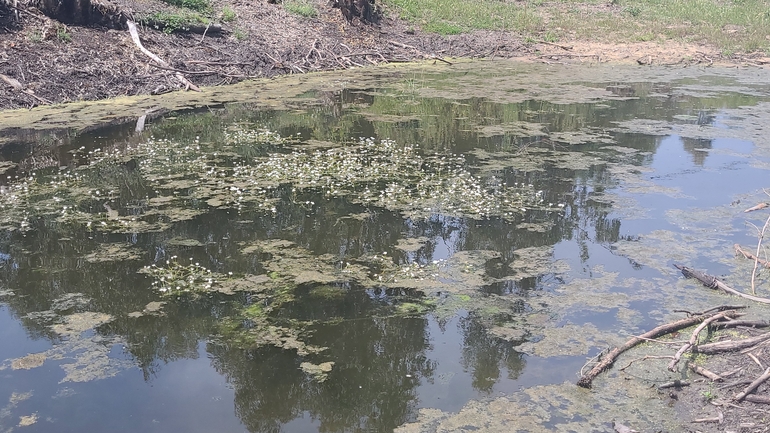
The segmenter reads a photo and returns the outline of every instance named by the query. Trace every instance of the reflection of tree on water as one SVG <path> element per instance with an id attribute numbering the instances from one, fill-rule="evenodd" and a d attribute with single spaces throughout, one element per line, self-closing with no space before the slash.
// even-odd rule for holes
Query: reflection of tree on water
<path id="1" fill-rule="evenodd" d="M 244 352 L 212 344 L 207 347 L 216 370 L 225 375 L 234 388 L 236 412 L 251 432 L 276 432 L 286 423 L 306 412 L 320 423 L 319 431 L 387 431 L 409 420 L 417 403 L 417 384 L 425 378 L 432 376 L 436 361 L 426 359 L 425 352 L 429 345 L 425 330 L 426 319 L 384 318 L 362 318 L 317 327 L 313 342 L 329 347 L 320 357 L 328 356 L 336 362 L 327 380 L 319 383 L 301 371 L 298 366 L 304 360 L 289 352 L 272 349 Z"/>
<path id="2" fill-rule="evenodd" d="M 491 336 L 488 331 L 488 327 L 479 322 L 478 318 L 470 317 L 462 317 L 459 324 L 463 333 L 463 342 L 462 357 L 463 367 L 467 370 L 471 370 L 473 387 L 481 391 L 490 391 L 500 377 L 501 367 L 507 370 L 509 379 L 516 379 L 521 373 L 525 366 L 524 355 L 514 350 L 514 344 L 510 342 Z"/>
<path id="3" fill-rule="evenodd" d="M 692 156 L 693 162 L 696 166 L 703 166 L 708 155 L 709 154 L 707 150 L 712 148 L 712 139 L 698 139 L 683 137 L 682 138 L 683 149 Z"/>

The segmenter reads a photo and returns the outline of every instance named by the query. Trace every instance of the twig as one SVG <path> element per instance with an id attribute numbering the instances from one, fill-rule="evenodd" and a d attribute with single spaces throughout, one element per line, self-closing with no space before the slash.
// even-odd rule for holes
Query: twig
<path id="1" fill-rule="evenodd" d="M 210 20 L 206 27 L 199 42 L 200 45 L 204 40 L 207 33 L 212 23 Z"/>
<path id="2" fill-rule="evenodd" d="M 747 357 L 748 355 L 760 368 L 764 368 L 764 367 L 760 361 L 756 356 L 751 353 L 747 353 Z"/>
<path id="3" fill-rule="evenodd" d="M 634 362 L 647 360 L 648 359 L 670 359 L 673 357 L 671 356 L 660 356 L 648 355 L 641 358 L 639 358 L 631 360 L 627 365 L 619 369 L 619 370 L 624 371 L 631 366 Z"/>
<path id="4" fill-rule="evenodd" d="M 764 382 L 770 378 L 770 368 L 767 368 L 761 376 L 756 379 L 750 384 L 740 393 L 734 397 L 734 401 L 741 402 L 747 395 L 751 393 Z"/>
<path id="5" fill-rule="evenodd" d="M 407 49 L 412 49 L 420 51 L 416 48 L 416 47 L 398 42 L 390 40 L 388 40 L 388 44 L 389 43 L 396 46 Z"/>
<path id="6" fill-rule="evenodd" d="M 758 256 L 761 250 L 762 241 L 765 235 L 766 230 L 770 224 L 770 217 L 769 215 L 761 231 L 758 230 L 758 239 L 756 253 L 754 259 L 754 266 L 751 277 L 751 285 L 752 295 L 755 295 L 755 282 L 756 274 L 759 262 Z"/>

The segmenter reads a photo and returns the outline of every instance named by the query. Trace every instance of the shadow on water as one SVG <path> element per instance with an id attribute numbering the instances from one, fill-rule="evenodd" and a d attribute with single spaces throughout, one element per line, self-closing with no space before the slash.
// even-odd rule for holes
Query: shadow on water
<path id="1" fill-rule="evenodd" d="M 692 206 L 710 198 L 696 186 L 727 165 L 758 184 L 767 169 L 749 165 L 759 160 L 751 140 L 731 133 L 741 113 L 719 114 L 764 101 L 741 88 L 697 94 L 690 82 L 581 82 L 584 87 L 605 92 L 606 97 L 561 104 L 532 96 L 505 102 L 497 95 L 450 98 L 452 74 L 424 82 L 411 77 L 386 86 L 312 91 L 290 100 L 286 110 L 264 110 L 242 103 L 150 119 L 140 133 L 132 122 L 97 131 L 20 133 L 0 150 L 4 172 L 2 233 L 0 237 L 0 320 L 5 323 L 0 351 L 2 378 L 0 425 L 4 430 L 29 422 L 42 431 L 74 431 L 120 425 L 111 431 L 279 431 L 390 431 L 406 423 L 423 422 L 428 409 L 452 414 L 473 402 L 571 381 L 588 356 L 620 334 L 640 331 L 670 313 L 670 293 L 645 281 L 672 278 L 666 267 L 674 257 L 698 265 L 715 259 L 690 248 L 666 255 L 686 226 L 706 223 L 673 218 L 684 199 Z M 392 162 L 359 138 L 396 142 L 392 163 L 411 169 L 403 177 L 369 170 Z M 711 198 L 714 207 L 744 193 L 730 172 L 720 178 L 723 200 Z M 248 170 L 265 162 L 283 163 L 297 157 L 299 166 L 277 165 L 271 182 Z M 555 414 L 538 425 L 545 430 L 570 421 L 595 426 L 586 416 L 563 416 Z M 323 159 L 340 147 L 362 164 L 352 172 L 343 171 L 346 160 Z M 323 183 L 281 175 L 290 169 L 320 171 Z M 716 241 L 746 241 L 745 233 L 731 232 Z M 83 412 L 81 406 L 100 402 L 99 411 Z M 437 189 L 455 189 L 455 195 L 438 195 Z"/>

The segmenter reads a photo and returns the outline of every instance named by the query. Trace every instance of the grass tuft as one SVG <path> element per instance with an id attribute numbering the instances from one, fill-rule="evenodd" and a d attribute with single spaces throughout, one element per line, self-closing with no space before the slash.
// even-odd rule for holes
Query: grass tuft
<path id="1" fill-rule="evenodd" d="M 308 0 L 287 0 L 283 2 L 283 4 L 285 9 L 290 13 L 304 17 L 309 18 L 314 18 L 318 15 L 318 11 L 316 10 L 315 6 L 311 4 Z"/>
<path id="2" fill-rule="evenodd" d="M 161 0 L 170 5 L 188 9 L 199 12 L 207 12 L 211 10 L 211 5 L 209 0 Z"/>

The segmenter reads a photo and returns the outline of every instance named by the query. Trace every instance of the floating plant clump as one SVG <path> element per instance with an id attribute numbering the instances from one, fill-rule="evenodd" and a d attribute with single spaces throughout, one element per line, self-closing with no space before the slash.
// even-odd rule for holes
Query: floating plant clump
<path id="1" fill-rule="evenodd" d="M 227 276 L 215 273 L 190 259 L 190 264 L 186 265 L 179 263 L 177 256 L 173 256 L 165 262 L 165 266 L 158 266 L 154 264 L 144 267 L 140 272 L 148 275 L 153 278 L 152 287 L 156 289 L 163 294 L 177 294 L 183 292 L 192 292 L 211 291 L 214 287 L 220 284 Z"/>
<path id="2" fill-rule="evenodd" d="M 124 149 L 81 151 L 83 159 L 90 162 L 79 167 L 67 167 L 55 172 L 33 173 L 7 186 L 0 195 L 0 227 L 8 229 L 28 229 L 35 218 L 44 218 L 49 221 L 82 225 L 96 231 L 125 233 L 163 231 L 176 222 L 191 219 L 214 208 L 251 209 L 277 214 L 277 202 L 285 198 L 284 187 L 291 187 L 291 198 L 300 192 L 319 193 L 324 197 L 344 197 L 354 203 L 383 208 L 415 217 L 443 214 L 480 219 L 494 217 L 509 219 L 531 208 L 544 207 L 542 192 L 527 184 L 507 185 L 495 176 L 480 177 L 468 170 L 465 157 L 454 155 L 422 155 L 415 146 L 397 144 L 391 140 L 362 139 L 358 142 L 325 149 L 303 148 L 295 140 L 262 129 L 250 130 L 237 126 L 223 133 L 221 142 L 202 143 L 198 138 L 186 143 L 154 138 Z"/>

